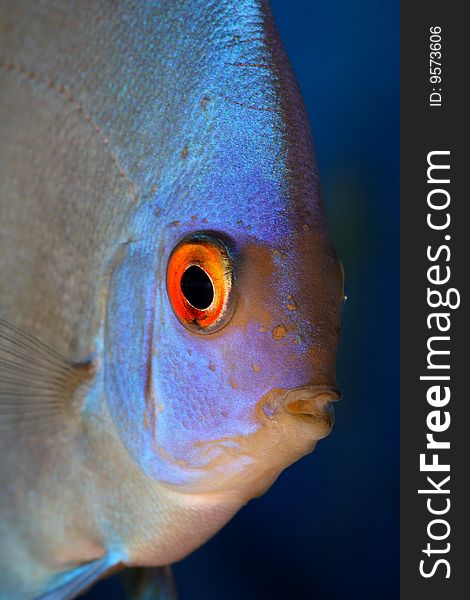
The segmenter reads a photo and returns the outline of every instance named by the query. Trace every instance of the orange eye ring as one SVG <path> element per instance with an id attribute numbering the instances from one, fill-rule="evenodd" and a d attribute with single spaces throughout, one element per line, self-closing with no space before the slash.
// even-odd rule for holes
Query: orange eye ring
<path id="1" fill-rule="evenodd" d="M 206 234 L 199 234 L 186 239 L 179 243 L 174 249 L 169 260 L 167 270 L 167 288 L 170 301 L 174 312 L 179 321 L 188 329 L 200 333 L 211 333 L 221 328 L 227 323 L 233 312 L 234 305 L 233 296 L 233 271 L 231 261 L 227 250 L 220 240 Z"/>

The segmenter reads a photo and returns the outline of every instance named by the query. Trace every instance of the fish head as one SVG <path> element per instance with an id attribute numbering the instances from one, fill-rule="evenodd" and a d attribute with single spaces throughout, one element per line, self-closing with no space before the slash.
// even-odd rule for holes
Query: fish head
<path id="1" fill-rule="evenodd" d="M 125 445 L 146 474 L 166 485 L 190 493 L 229 491 L 247 498 L 262 493 L 284 468 L 314 448 L 318 440 L 328 435 L 333 424 L 333 402 L 341 398 L 334 375 L 343 295 L 342 269 L 325 233 L 323 216 L 312 214 L 310 219 L 289 208 L 273 226 L 261 228 L 225 225 L 214 216 L 212 229 L 188 216 L 177 225 L 164 224 L 158 244 L 150 252 L 136 243 L 129 244 L 126 256 L 112 277 L 118 290 L 109 306 L 108 333 L 109 346 L 107 378 L 111 411 Z M 136 274 L 150 262 L 152 266 L 150 284 L 133 289 Z M 259 214 L 270 211 L 272 197 L 257 197 Z"/>
<path id="2" fill-rule="evenodd" d="M 135 210 L 131 240 L 112 276 L 108 299 L 105 342 L 106 396 L 117 431 L 137 465 L 151 478 L 186 493 L 232 492 L 244 500 L 263 492 L 284 468 L 311 450 L 332 430 L 334 401 L 341 397 L 334 378 L 343 291 L 342 270 L 329 240 L 308 121 L 300 95 L 270 19 L 263 17 L 259 26 L 262 35 L 248 63 L 233 55 L 217 60 L 206 73 L 200 73 L 192 97 L 185 98 L 188 109 L 153 194 Z M 239 51 L 238 44 L 226 44 L 227 52 Z"/>

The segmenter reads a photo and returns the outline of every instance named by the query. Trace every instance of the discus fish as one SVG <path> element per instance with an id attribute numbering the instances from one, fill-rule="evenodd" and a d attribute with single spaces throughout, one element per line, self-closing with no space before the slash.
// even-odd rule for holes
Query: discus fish
<path id="1" fill-rule="evenodd" d="M 66 0 L 0 0 L 0 559 L 0 599 L 72 599 L 106 573 L 122 567 L 164 567 L 184 557 L 215 533 L 250 499 L 265 492 L 283 469 L 309 451 L 330 431 L 333 419 L 332 404 L 339 396 L 334 374 L 343 291 L 341 267 L 329 241 L 307 116 L 266 1 L 258 0 L 105 1 L 89 3 Z M 145 579 L 147 587 L 170 595 L 170 587 L 157 572 Z"/>

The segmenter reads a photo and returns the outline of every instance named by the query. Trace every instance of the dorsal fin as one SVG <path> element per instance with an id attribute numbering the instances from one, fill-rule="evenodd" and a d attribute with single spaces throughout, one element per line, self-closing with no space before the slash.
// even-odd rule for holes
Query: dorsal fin
<path id="1" fill-rule="evenodd" d="M 93 362 L 74 363 L 66 359 L 39 339 L 6 321 L 0 318 L 0 432 L 19 434 L 23 432 L 29 433 L 59 429 L 65 418 L 78 414 L 79 408 L 74 401 L 77 389 L 92 378 L 94 370 Z"/>

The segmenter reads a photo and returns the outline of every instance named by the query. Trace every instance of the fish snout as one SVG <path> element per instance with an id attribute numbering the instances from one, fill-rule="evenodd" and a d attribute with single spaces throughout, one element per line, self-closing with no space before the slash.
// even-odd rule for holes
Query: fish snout
<path id="1" fill-rule="evenodd" d="M 291 413 L 295 415 L 303 415 L 317 417 L 329 416 L 333 421 L 334 415 L 333 403 L 341 399 L 341 392 L 336 386 L 324 385 L 319 386 L 307 386 L 293 389 L 286 393 L 284 400 L 286 409 Z"/>
<path id="2" fill-rule="evenodd" d="M 341 394 L 338 388 L 332 384 L 324 384 L 322 385 L 311 385 L 289 389 L 273 388 L 268 394 L 263 397 L 261 406 L 265 417 L 268 421 L 273 421 L 284 430 L 286 436 L 295 441 L 292 447 L 296 447 L 300 456 L 312 450 L 316 441 L 325 437 L 330 433 L 334 424 L 334 414 L 333 403 L 341 399 Z M 278 431 L 275 426 L 274 431 Z"/>

